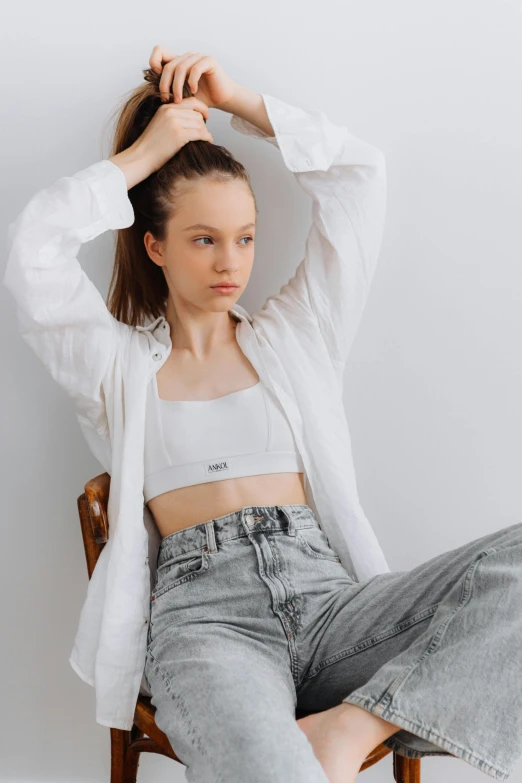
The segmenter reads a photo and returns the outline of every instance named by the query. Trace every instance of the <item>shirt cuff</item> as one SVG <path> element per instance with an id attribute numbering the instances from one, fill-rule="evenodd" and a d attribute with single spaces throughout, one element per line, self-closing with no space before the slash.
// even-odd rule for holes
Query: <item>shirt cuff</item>
<path id="1" fill-rule="evenodd" d="M 285 102 L 269 94 L 262 94 L 266 110 L 276 136 L 270 136 L 248 121 L 234 114 L 231 116 L 230 124 L 232 128 L 246 135 L 265 140 L 279 148 L 286 167 L 293 172 L 320 170 L 326 171 L 330 167 L 326 148 L 329 140 L 340 140 L 343 129 L 333 125 L 320 110 L 305 109 Z M 331 134 L 328 138 L 325 129 Z"/>
<path id="2" fill-rule="evenodd" d="M 99 209 L 99 217 L 106 229 L 116 229 L 130 227 L 134 222 L 135 217 L 133 207 L 129 198 L 125 175 L 119 167 L 108 159 L 103 159 L 74 174 L 75 179 L 86 184 L 94 195 Z M 98 225 L 96 233 L 101 229 Z"/>

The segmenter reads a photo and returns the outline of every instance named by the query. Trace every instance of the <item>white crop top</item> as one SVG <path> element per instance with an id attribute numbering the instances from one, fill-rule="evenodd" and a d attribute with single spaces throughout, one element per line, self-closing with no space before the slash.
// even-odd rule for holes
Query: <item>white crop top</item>
<path id="1" fill-rule="evenodd" d="M 145 463 L 144 496 L 145 502 L 156 496 L 177 488 L 250 475 L 285 472 L 304 472 L 304 465 L 287 419 L 279 403 L 261 381 L 250 387 L 210 400 L 173 401 L 160 399 L 155 372 L 147 388 L 145 443 Z"/>

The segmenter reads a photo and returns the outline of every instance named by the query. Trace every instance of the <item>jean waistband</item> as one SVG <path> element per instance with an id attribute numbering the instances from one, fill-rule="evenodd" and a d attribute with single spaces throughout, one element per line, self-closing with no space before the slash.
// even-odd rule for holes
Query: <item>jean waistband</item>
<path id="1" fill-rule="evenodd" d="M 216 552 L 218 544 L 243 536 L 247 536 L 252 532 L 265 532 L 277 530 L 285 531 L 289 535 L 295 535 L 295 529 L 312 526 L 321 527 L 312 509 L 307 504 L 262 505 L 245 506 L 236 511 L 177 531 L 163 538 L 160 543 L 157 562 L 158 566 L 174 556 L 197 550 Z"/>

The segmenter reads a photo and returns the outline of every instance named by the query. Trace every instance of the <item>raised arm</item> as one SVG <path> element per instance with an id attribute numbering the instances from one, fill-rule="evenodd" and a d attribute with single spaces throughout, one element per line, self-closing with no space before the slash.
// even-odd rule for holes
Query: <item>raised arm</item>
<path id="1" fill-rule="evenodd" d="M 203 121 L 208 115 L 208 106 L 192 96 L 178 106 L 160 106 L 145 129 L 133 144 L 111 158 L 99 161 L 73 175 L 60 178 L 52 185 L 34 195 L 8 231 L 8 261 L 3 281 L 16 300 L 19 329 L 23 337 L 58 382 L 74 400 L 78 411 L 98 428 L 104 426 L 105 406 L 103 382 L 116 354 L 133 329 L 112 316 L 101 295 L 81 267 L 77 258 L 81 245 L 109 229 L 127 228 L 134 223 L 134 210 L 127 190 L 159 169 L 189 141 L 199 139 L 213 140 Z"/>
<path id="2" fill-rule="evenodd" d="M 104 415 L 102 384 L 112 359 L 128 327 L 114 318 L 107 308 L 102 296 L 83 270 L 77 258 L 81 245 L 107 230 L 128 227 L 134 222 L 133 208 L 128 197 L 126 180 L 120 168 L 107 160 L 102 160 L 70 176 L 65 176 L 33 196 L 8 230 L 8 259 L 3 281 L 16 300 L 18 325 L 22 336 L 57 381 L 74 400 L 78 410 L 97 426 Z"/>
<path id="3" fill-rule="evenodd" d="M 306 239 L 305 254 L 294 275 L 277 293 L 269 297 L 253 318 L 274 325 L 273 334 L 283 325 L 301 331 L 305 319 L 309 328 L 312 318 L 320 330 L 327 350 L 339 376 L 341 376 L 363 313 L 380 251 L 386 211 L 386 171 L 384 155 L 380 150 L 353 135 L 343 126 L 334 124 L 322 111 L 298 107 L 263 93 L 263 99 L 275 136 L 270 135 L 244 118 L 233 114 L 230 123 L 235 130 L 270 143 L 279 149 L 286 167 L 294 174 L 299 184 L 312 198 L 312 224 Z"/>

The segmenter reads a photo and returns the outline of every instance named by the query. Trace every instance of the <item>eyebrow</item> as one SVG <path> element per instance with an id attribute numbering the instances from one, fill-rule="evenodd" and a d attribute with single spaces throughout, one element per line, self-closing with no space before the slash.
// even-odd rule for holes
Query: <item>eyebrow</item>
<path id="1" fill-rule="evenodd" d="M 197 223 L 184 228 L 183 231 L 198 229 L 212 231 L 217 233 L 221 233 L 220 229 L 201 223 Z M 251 222 L 239 228 L 239 231 L 242 231 L 252 227 L 255 227 L 255 223 Z"/>

